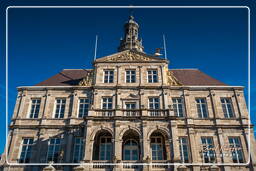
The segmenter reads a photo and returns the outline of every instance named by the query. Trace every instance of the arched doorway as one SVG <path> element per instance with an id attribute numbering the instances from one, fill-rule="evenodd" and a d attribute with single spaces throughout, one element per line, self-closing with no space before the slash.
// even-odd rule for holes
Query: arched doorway
<path id="1" fill-rule="evenodd" d="M 167 140 L 166 136 L 165 136 L 159 131 L 154 131 L 150 136 L 150 142 L 151 158 L 153 160 L 167 160 L 167 155 L 170 154 L 166 152 L 170 150 L 166 149 L 169 147 L 167 146 L 166 145 L 166 140 Z"/>
<path id="2" fill-rule="evenodd" d="M 113 146 L 112 140 L 112 136 L 111 133 L 106 130 L 102 130 L 98 132 L 97 132 L 94 139 L 93 152 L 93 160 L 112 160 Z"/>
<path id="3" fill-rule="evenodd" d="M 131 160 L 135 161 L 140 160 L 141 153 L 140 144 L 140 140 L 139 135 L 136 131 L 132 130 L 129 130 L 125 132 L 123 136 L 122 153 L 123 153 L 122 158 L 122 160 Z"/>

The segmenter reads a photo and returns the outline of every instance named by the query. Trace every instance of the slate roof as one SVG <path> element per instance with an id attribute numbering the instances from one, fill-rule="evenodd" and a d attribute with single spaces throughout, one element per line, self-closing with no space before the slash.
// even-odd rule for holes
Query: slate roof
<path id="1" fill-rule="evenodd" d="M 170 70 L 182 85 L 187 86 L 227 86 L 227 85 L 213 78 L 197 69 L 172 69 L 174 70 Z M 71 86 L 78 85 L 78 83 L 92 70 L 88 69 L 65 69 L 60 72 L 44 81 L 40 82 L 34 86 Z"/>

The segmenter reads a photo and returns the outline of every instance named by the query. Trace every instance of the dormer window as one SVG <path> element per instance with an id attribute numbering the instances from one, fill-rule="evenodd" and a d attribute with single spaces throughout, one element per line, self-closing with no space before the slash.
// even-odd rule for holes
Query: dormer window
<path id="1" fill-rule="evenodd" d="M 114 79 L 114 70 L 104 70 L 104 83 L 113 83 Z"/>

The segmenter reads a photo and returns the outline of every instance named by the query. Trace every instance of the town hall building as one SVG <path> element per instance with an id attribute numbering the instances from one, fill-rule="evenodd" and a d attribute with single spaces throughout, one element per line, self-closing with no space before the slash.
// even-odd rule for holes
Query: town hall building
<path id="1" fill-rule="evenodd" d="M 93 69 L 65 69 L 50 78 L 35 85 L 18 87 L 18 93 L 15 107 L 9 128 L 8 139 L 5 150 L 6 155 L 2 156 L 2 169 L 10 171 L 48 171 L 52 170 L 65 171 L 190 171 L 252 171 L 256 169 L 256 147 L 253 132 L 253 127 L 250 122 L 244 95 L 244 86 L 230 86 L 209 76 L 198 69 L 169 69 L 169 61 L 158 54 L 150 55 L 145 53 L 142 42 L 139 38 L 139 25 L 131 15 L 129 19 L 124 26 L 124 36 L 121 40 L 117 53 L 95 59 L 93 63 Z"/>

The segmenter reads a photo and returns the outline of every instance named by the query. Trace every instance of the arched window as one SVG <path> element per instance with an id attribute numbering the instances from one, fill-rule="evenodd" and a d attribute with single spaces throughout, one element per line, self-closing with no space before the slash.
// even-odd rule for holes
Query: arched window
<path id="1" fill-rule="evenodd" d="M 113 146 L 112 140 L 112 136 L 109 132 L 105 130 L 101 130 L 95 135 L 93 149 L 93 160 L 112 160 Z"/>
<path id="2" fill-rule="evenodd" d="M 150 137 L 150 142 L 151 152 L 152 160 L 166 160 L 166 152 L 165 139 L 163 135 L 159 132 L 153 132 L 151 136 Z"/>
<path id="3" fill-rule="evenodd" d="M 111 137 L 107 137 L 103 136 L 104 137 L 100 137 L 100 147 L 99 152 L 100 160 L 111 160 L 112 152 L 112 146 Z"/>
<path id="4" fill-rule="evenodd" d="M 124 157 L 123 156 L 124 160 L 138 160 L 139 158 L 139 148 L 138 144 L 135 140 L 131 139 L 128 139 L 124 144 L 124 153 L 123 151 Z"/>
<path id="5" fill-rule="evenodd" d="M 140 160 L 141 156 L 140 143 L 140 138 L 139 133 L 131 129 L 127 131 L 126 131 L 123 136 L 122 141 L 123 139 L 122 148 L 123 148 L 122 153 L 122 160 Z"/>

